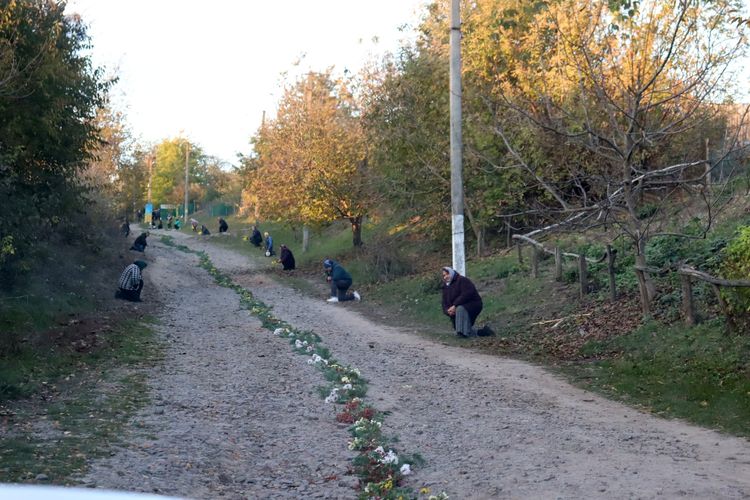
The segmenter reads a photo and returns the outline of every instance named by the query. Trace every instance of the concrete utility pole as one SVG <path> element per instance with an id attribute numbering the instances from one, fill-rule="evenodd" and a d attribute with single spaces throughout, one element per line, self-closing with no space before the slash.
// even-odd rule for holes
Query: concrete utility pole
<path id="1" fill-rule="evenodd" d="M 149 171 L 148 184 L 148 190 L 147 197 L 148 203 L 152 203 L 152 174 L 153 156 L 149 153 L 146 157 L 146 161 L 148 166 Z"/>
<path id="2" fill-rule="evenodd" d="M 465 268 L 464 225 L 464 205 L 462 171 L 462 121 L 461 102 L 462 98 L 461 79 L 461 64 L 460 43 L 461 39 L 460 18 L 460 0 L 452 0 L 450 42 L 450 145 L 452 220 L 452 244 L 453 268 L 462 275 L 466 275 Z"/>
<path id="3" fill-rule="evenodd" d="M 188 216 L 189 187 L 189 176 L 188 178 L 189 171 L 189 153 L 190 145 L 188 141 L 186 141 L 185 162 L 185 189 L 184 212 L 184 216 L 185 226 L 187 226 Z"/>

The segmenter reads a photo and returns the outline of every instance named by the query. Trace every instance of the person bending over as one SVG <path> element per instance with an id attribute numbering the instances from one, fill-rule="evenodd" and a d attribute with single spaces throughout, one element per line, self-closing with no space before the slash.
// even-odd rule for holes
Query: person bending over
<path id="1" fill-rule="evenodd" d="M 283 270 L 295 270 L 295 259 L 290 249 L 283 243 L 280 247 L 280 259 L 277 261 L 283 265 Z"/>
<path id="2" fill-rule="evenodd" d="M 151 234 L 147 231 L 141 233 L 136 239 L 130 249 L 135 251 L 144 252 L 147 245 L 146 239 Z"/>
<path id="3" fill-rule="evenodd" d="M 252 232 L 250 237 L 249 239 L 250 243 L 254 245 L 256 247 L 260 247 L 263 240 L 261 233 L 257 227 L 258 226 L 253 226 Z"/>
<path id="4" fill-rule="evenodd" d="M 118 283 L 118 290 L 115 295 L 116 298 L 122 299 L 135 302 L 141 302 L 140 295 L 143 288 L 142 270 L 147 266 L 146 262 L 140 260 L 136 260 L 122 271 Z"/>
<path id="5" fill-rule="evenodd" d="M 274 249 L 273 246 L 273 239 L 269 233 L 265 232 L 264 234 L 265 238 L 265 244 L 266 250 L 265 255 L 268 257 L 275 255 Z"/>
<path id="6" fill-rule="evenodd" d="M 355 300 L 361 300 L 361 295 L 357 292 L 349 293 L 348 290 L 352 284 L 352 279 L 350 274 L 337 262 L 331 259 L 325 259 L 323 263 L 326 275 L 326 279 L 330 284 L 330 297 L 326 302 L 339 302 Z"/>

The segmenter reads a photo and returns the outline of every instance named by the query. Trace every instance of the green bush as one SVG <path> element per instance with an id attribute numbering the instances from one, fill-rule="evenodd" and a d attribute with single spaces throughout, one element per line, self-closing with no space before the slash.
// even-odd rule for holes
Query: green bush
<path id="1" fill-rule="evenodd" d="M 750 279 L 750 226 L 739 227 L 735 238 L 729 242 L 723 252 L 720 269 L 722 276 L 727 279 Z M 750 325 L 750 288 L 727 288 L 722 288 L 722 294 L 728 305 L 730 323 L 743 330 L 747 330 Z"/>

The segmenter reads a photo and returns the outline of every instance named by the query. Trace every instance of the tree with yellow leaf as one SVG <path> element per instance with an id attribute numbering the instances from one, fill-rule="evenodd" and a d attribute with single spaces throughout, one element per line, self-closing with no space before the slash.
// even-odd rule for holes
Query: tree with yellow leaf
<path id="1" fill-rule="evenodd" d="M 253 141 L 256 156 L 252 160 L 253 168 L 247 170 L 249 178 L 248 188 L 258 202 L 258 214 L 264 218 L 293 224 L 320 225 L 344 218 L 351 224 L 354 246 L 361 246 L 361 225 L 368 208 L 369 193 L 367 179 L 368 173 L 365 142 L 355 101 L 344 82 L 333 79 L 330 72 L 318 73 L 312 72 L 287 87 L 274 119 L 263 124 Z"/>
<path id="2" fill-rule="evenodd" d="M 733 0 L 700 1 L 564 0 L 525 4 L 521 2 L 478 0 L 467 11 L 466 71 L 483 81 L 483 91 L 495 114 L 494 130 L 505 144 L 511 159 L 549 193 L 564 219 L 554 227 L 608 222 L 616 224 L 633 245 L 644 314 L 655 294 L 647 269 L 644 249 L 649 239 L 662 233 L 655 217 L 644 221 L 641 208 L 651 193 L 663 199 L 677 192 L 690 193 L 699 184 L 708 184 L 712 169 L 733 145 L 731 140 L 718 146 L 714 161 L 706 157 L 705 141 L 723 135 L 721 105 L 732 95 L 730 65 L 745 52 L 748 42 L 744 26 L 736 21 L 741 4 Z M 582 161 L 541 168 L 517 133 L 516 122 L 536 130 L 538 137 L 554 136 L 562 140 L 565 148 L 580 150 Z M 556 181 L 561 174 L 570 179 L 572 198 Z"/>

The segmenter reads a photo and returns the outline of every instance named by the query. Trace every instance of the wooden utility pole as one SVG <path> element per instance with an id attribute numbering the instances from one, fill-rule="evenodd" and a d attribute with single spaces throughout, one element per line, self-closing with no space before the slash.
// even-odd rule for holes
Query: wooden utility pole
<path id="1" fill-rule="evenodd" d="M 462 97 L 461 82 L 461 66 L 460 43 L 461 39 L 460 16 L 460 0 L 452 0 L 450 42 L 450 147 L 452 218 L 452 246 L 453 268 L 462 275 L 466 275 L 465 268 L 464 221 L 464 203 L 462 173 L 462 124 L 461 101 Z"/>
<path id="2" fill-rule="evenodd" d="M 184 211 L 184 217 L 185 225 L 187 225 L 188 217 L 189 190 L 189 155 L 190 145 L 188 141 L 186 141 L 185 162 L 185 188 Z"/>

